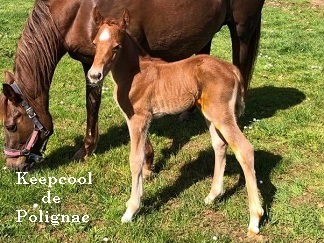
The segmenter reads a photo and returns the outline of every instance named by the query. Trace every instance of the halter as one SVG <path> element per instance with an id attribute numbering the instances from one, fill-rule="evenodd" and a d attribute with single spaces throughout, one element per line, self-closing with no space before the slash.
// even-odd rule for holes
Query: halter
<path id="1" fill-rule="evenodd" d="M 7 157 L 12 158 L 16 158 L 22 156 L 24 156 L 35 161 L 36 162 L 40 162 L 42 158 L 42 155 L 40 155 L 33 153 L 30 152 L 33 147 L 37 141 L 39 137 L 39 132 L 43 133 L 45 137 L 45 141 L 44 141 L 40 150 L 41 154 L 46 150 L 46 145 L 51 134 L 50 130 L 46 130 L 38 118 L 37 115 L 33 109 L 23 97 L 23 95 L 21 91 L 15 82 L 10 85 L 16 94 L 20 95 L 23 99 L 21 104 L 22 106 L 25 110 L 28 116 L 32 121 L 34 125 L 34 129 L 27 141 L 24 149 L 20 150 L 14 149 L 9 148 L 5 146 L 4 148 L 4 152 Z"/>

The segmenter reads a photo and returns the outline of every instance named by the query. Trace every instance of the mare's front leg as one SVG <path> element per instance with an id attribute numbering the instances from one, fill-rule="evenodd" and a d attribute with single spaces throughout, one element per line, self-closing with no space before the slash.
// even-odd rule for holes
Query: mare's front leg
<path id="1" fill-rule="evenodd" d="M 87 85 L 86 88 L 86 98 L 87 120 L 87 125 L 85 138 L 83 146 L 77 151 L 73 157 L 73 159 L 82 161 L 84 160 L 95 151 L 98 141 L 99 136 L 98 125 L 98 115 L 101 102 L 101 97 L 102 85 L 101 82 L 98 86 L 94 87 Z M 85 76 L 90 68 L 90 65 L 86 64 L 83 65 Z"/>
<path id="2" fill-rule="evenodd" d="M 131 196 L 127 203 L 127 208 L 121 220 L 123 222 L 127 222 L 131 221 L 134 215 L 136 214 L 140 207 L 140 202 L 143 191 L 142 178 L 142 170 L 143 164 L 145 160 L 145 147 L 146 143 L 148 126 L 150 119 L 150 117 L 143 115 L 138 115 L 134 114 L 127 122 L 130 134 L 131 146 L 130 156 L 129 157 L 132 180 Z"/>

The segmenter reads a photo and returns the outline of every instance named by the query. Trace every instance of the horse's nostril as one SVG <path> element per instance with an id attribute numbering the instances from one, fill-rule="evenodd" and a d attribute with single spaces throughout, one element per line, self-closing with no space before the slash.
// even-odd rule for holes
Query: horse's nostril
<path id="1" fill-rule="evenodd" d="M 99 73 L 90 74 L 90 78 L 93 80 L 100 80 L 102 76 L 102 75 L 99 71 Z"/>

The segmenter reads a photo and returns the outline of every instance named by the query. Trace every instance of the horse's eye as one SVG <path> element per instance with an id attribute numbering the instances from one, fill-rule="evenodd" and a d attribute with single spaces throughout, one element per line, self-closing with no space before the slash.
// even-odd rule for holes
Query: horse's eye
<path id="1" fill-rule="evenodd" d="M 5 126 L 6 128 L 9 132 L 13 132 L 17 131 L 17 126 L 18 125 L 15 124 L 11 125 Z"/>
<path id="2" fill-rule="evenodd" d="M 112 49 L 117 50 L 123 48 L 121 47 L 123 46 L 119 44 L 117 45 Z"/>

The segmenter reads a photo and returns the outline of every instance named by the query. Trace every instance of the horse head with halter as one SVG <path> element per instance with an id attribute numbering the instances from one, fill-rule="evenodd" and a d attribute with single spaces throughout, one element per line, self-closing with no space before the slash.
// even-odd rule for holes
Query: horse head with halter
<path id="1" fill-rule="evenodd" d="M 1 98 L 1 115 L 5 129 L 5 144 L 4 149 L 6 165 L 9 169 L 28 170 L 36 163 L 42 161 L 42 153 L 45 151 L 47 142 L 52 132 L 52 131 L 45 128 L 35 111 L 29 104 L 15 80 L 14 76 L 9 72 L 5 72 L 6 83 L 3 84 L 3 94 Z"/>

